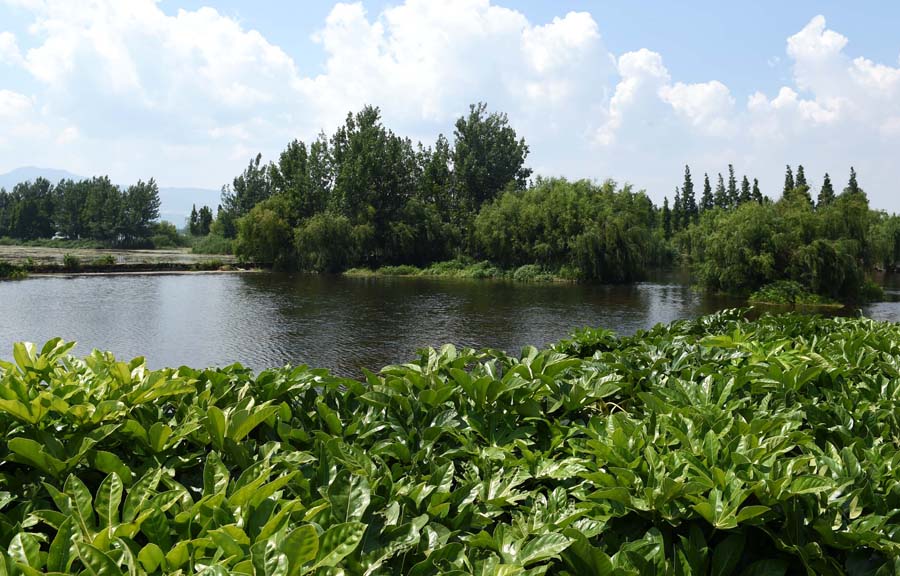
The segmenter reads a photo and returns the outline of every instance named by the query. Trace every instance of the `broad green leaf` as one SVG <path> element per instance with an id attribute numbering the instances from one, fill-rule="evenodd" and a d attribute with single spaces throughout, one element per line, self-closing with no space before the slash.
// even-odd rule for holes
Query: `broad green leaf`
<path id="1" fill-rule="evenodd" d="M 348 522 L 331 526 L 320 538 L 317 559 L 313 568 L 335 566 L 344 558 L 355 550 L 362 538 L 366 530 L 366 525 L 360 522 Z"/>
<path id="2" fill-rule="evenodd" d="M 87 573 L 93 576 L 120 576 L 123 574 L 114 561 L 106 554 L 97 548 L 90 544 L 76 539 L 75 547 L 79 558 L 84 566 Z"/>
<path id="3" fill-rule="evenodd" d="M 281 546 L 281 548 L 287 557 L 289 568 L 289 576 L 296 576 L 303 573 L 302 566 L 306 563 L 310 562 L 316 559 L 319 546 L 319 540 L 318 533 L 312 525 L 304 525 L 294 530 L 287 535 Z"/>
<path id="4" fill-rule="evenodd" d="M 160 547 L 153 543 L 149 543 L 141 549 L 138 555 L 138 560 L 146 572 L 153 573 L 160 567 L 164 567 L 165 555 Z"/>
<path id="5" fill-rule="evenodd" d="M 96 510 L 100 529 L 112 527 L 118 523 L 119 519 L 119 510 L 123 493 L 123 485 L 121 479 L 114 471 L 101 482 L 94 500 L 94 509 Z"/>

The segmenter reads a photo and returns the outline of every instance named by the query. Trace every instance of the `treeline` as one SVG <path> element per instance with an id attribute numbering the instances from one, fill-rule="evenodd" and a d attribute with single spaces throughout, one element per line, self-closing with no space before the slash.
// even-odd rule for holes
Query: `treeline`
<path id="1" fill-rule="evenodd" d="M 61 236 L 67 239 L 94 240 L 105 243 L 126 246 L 140 246 L 150 243 L 152 237 L 160 232 L 158 223 L 160 203 L 158 186 L 154 180 L 141 181 L 122 189 L 104 176 L 77 181 L 63 180 L 54 185 L 44 178 L 18 184 L 9 192 L 0 188 L 0 236 L 26 241 Z"/>
<path id="2" fill-rule="evenodd" d="M 874 268 L 893 269 L 900 260 L 900 218 L 870 209 L 866 193 L 858 184 L 856 172 L 852 167 L 846 187 L 836 195 L 830 176 L 826 173 L 815 197 L 801 164 L 795 173 L 788 165 L 780 198 L 776 202 L 756 193 L 756 182 L 749 188 L 746 176 L 739 192 L 735 196 L 733 169 L 729 167 L 729 184 L 723 195 L 719 189 L 713 196 L 713 204 L 703 201 L 693 210 L 689 168 L 685 172 L 685 179 L 670 216 L 672 241 L 682 260 L 691 266 L 700 282 L 711 290 L 746 294 L 768 284 L 784 280 L 795 280 L 811 292 L 839 300 L 866 300 L 879 292 L 868 277 Z M 705 184 L 703 199 L 709 198 Z"/>
<path id="3" fill-rule="evenodd" d="M 509 125 L 506 115 L 490 112 L 480 103 L 455 122 L 452 142 L 442 135 L 429 147 L 398 136 L 382 125 L 379 110 L 371 106 L 347 117 L 343 126 L 330 136 L 322 134 L 311 145 L 294 140 L 276 161 L 265 166 L 258 155 L 224 192 L 212 232 L 236 238 L 236 254 L 252 261 L 269 262 L 281 268 L 320 271 L 340 271 L 350 267 L 376 267 L 406 264 L 420 266 L 448 259 L 485 259 L 505 267 L 535 264 L 570 277 L 623 283 L 640 277 L 648 265 L 661 264 L 668 256 L 659 211 L 645 194 L 609 181 L 602 184 L 538 178 L 529 186 L 530 169 L 525 166 L 528 147 Z"/>

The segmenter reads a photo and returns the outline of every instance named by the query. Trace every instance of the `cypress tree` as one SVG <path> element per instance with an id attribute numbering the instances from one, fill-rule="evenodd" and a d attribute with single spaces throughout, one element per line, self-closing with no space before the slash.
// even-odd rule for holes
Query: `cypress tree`
<path id="1" fill-rule="evenodd" d="M 733 207 L 737 206 L 739 202 L 739 198 L 737 190 L 737 182 L 734 173 L 734 169 L 732 164 L 728 165 L 729 174 L 727 194 L 728 204 Z"/>
<path id="2" fill-rule="evenodd" d="M 742 179 L 741 185 L 741 189 L 739 201 L 742 204 L 748 202 L 752 200 L 752 196 L 750 182 L 745 174 Z"/>
<path id="3" fill-rule="evenodd" d="M 679 188 L 676 186 L 672 212 L 672 227 L 674 231 L 678 231 L 682 228 L 684 216 L 681 196 Z"/>
<path id="4" fill-rule="evenodd" d="M 728 200 L 723 177 L 719 172 L 717 185 L 714 197 L 714 201 L 716 206 L 724 209 L 728 207 Z"/>
<path id="5" fill-rule="evenodd" d="M 787 164 L 786 169 L 785 179 L 784 183 L 783 196 L 788 196 L 795 186 L 793 174 L 791 167 Z"/>
<path id="6" fill-rule="evenodd" d="M 662 211 L 663 225 L 665 238 L 667 239 L 671 237 L 672 227 L 672 214 L 669 205 L 668 197 L 664 197 L 664 201 Z"/>
<path id="7" fill-rule="evenodd" d="M 195 205 L 196 204 L 192 205 L 192 209 L 189 220 L 189 233 L 192 235 L 199 235 L 199 215 Z"/>
<path id="8" fill-rule="evenodd" d="M 689 166 L 685 166 L 684 180 L 682 190 L 683 225 L 686 227 L 692 222 L 696 221 L 698 213 L 698 209 L 693 188 L 693 184 Z"/>
<path id="9" fill-rule="evenodd" d="M 857 182 L 857 176 L 854 167 L 851 166 L 850 177 L 848 185 L 844 190 L 844 194 L 857 194 L 861 192 Z"/>
<path id="10" fill-rule="evenodd" d="M 832 183 L 831 182 L 829 174 L 825 172 L 823 183 L 818 195 L 817 202 L 817 206 L 820 207 L 826 206 L 830 204 L 834 201 L 835 195 Z"/>
<path id="11" fill-rule="evenodd" d="M 797 188 L 804 187 L 808 187 L 807 181 L 805 177 L 804 169 L 802 165 L 798 165 L 798 167 L 794 187 Z"/>
<path id="12" fill-rule="evenodd" d="M 708 174 L 704 173 L 704 182 L 703 193 L 701 199 L 700 206 L 700 210 L 703 211 L 710 210 L 715 206 Z"/>
<path id="13" fill-rule="evenodd" d="M 760 204 L 763 204 L 764 200 L 758 185 L 758 179 L 754 178 L 752 190 L 751 194 L 753 200 Z"/>

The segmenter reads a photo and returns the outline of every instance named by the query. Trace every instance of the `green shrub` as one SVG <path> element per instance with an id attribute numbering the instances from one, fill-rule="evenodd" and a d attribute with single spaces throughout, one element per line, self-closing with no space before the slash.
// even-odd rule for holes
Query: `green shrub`
<path id="1" fill-rule="evenodd" d="M 309 218 L 304 225 L 296 231 L 295 242 L 301 269 L 318 272 L 339 272 L 346 269 L 356 259 L 357 247 L 363 234 L 359 227 L 353 227 L 346 217 L 323 213 Z"/>
<path id="2" fill-rule="evenodd" d="M 101 267 L 109 267 L 114 266 L 118 263 L 116 259 L 112 254 L 108 254 L 99 257 L 94 260 L 91 265 Z"/>
<path id="3" fill-rule="evenodd" d="M 0 261 L 0 279 L 21 279 L 27 277 L 27 270 L 24 268 L 5 261 Z"/>
<path id="4" fill-rule="evenodd" d="M 749 302 L 754 303 L 785 305 L 835 305 L 836 302 L 825 297 L 811 292 L 798 282 L 794 281 L 779 281 L 765 285 L 749 297 Z"/>
<path id="5" fill-rule="evenodd" d="M 334 377 L 324 370 L 288 367 L 255 374 L 237 364 L 221 369 L 148 369 L 143 359 L 121 362 L 98 350 L 82 361 L 67 357 L 72 345 L 56 339 L 41 347 L 15 344 L 11 362 L 0 363 L 0 432 L 4 440 L 0 481 L 0 565 L 9 574 L 447 574 L 893 574 L 900 551 L 896 520 L 900 504 L 897 350 L 900 325 L 869 320 L 783 315 L 747 321 L 738 310 L 617 337 L 604 330 L 583 331 L 552 349 L 527 348 L 519 355 L 445 347 L 422 350 L 415 361 L 366 373 L 364 380 Z"/>
<path id="6" fill-rule="evenodd" d="M 82 264 L 80 258 L 72 254 L 66 253 L 63 258 L 63 269 L 70 271 L 76 271 L 81 269 Z"/>
<path id="7" fill-rule="evenodd" d="M 422 272 L 419 268 L 409 265 L 398 265 L 396 266 L 384 266 L 378 269 L 376 273 L 379 275 L 388 276 L 413 276 L 418 275 Z"/>
<path id="8" fill-rule="evenodd" d="M 232 253 L 233 241 L 222 236 L 214 234 L 195 238 L 192 245 L 192 252 L 195 254 L 219 254 L 223 255 Z"/>
<path id="9" fill-rule="evenodd" d="M 205 271 L 218 270 L 224 268 L 225 264 L 222 260 L 218 259 L 210 259 L 207 260 L 195 262 L 192 266 L 193 269 L 199 271 Z"/>

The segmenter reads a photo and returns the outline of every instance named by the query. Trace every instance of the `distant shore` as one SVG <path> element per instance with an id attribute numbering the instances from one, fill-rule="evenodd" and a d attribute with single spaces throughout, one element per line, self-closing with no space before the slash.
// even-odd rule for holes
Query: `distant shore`
<path id="1" fill-rule="evenodd" d="M 74 249 L 16 246 L 0 246 L 0 264 L 14 272 L 6 277 L 65 275 L 115 275 L 138 274 L 174 274 L 223 272 L 234 273 L 258 270 L 259 266 L 238 262 L 234 256 L 224 255 L 195 254 L 186 249 L 149 250 L 94 249 L 84 248 Z"/>

